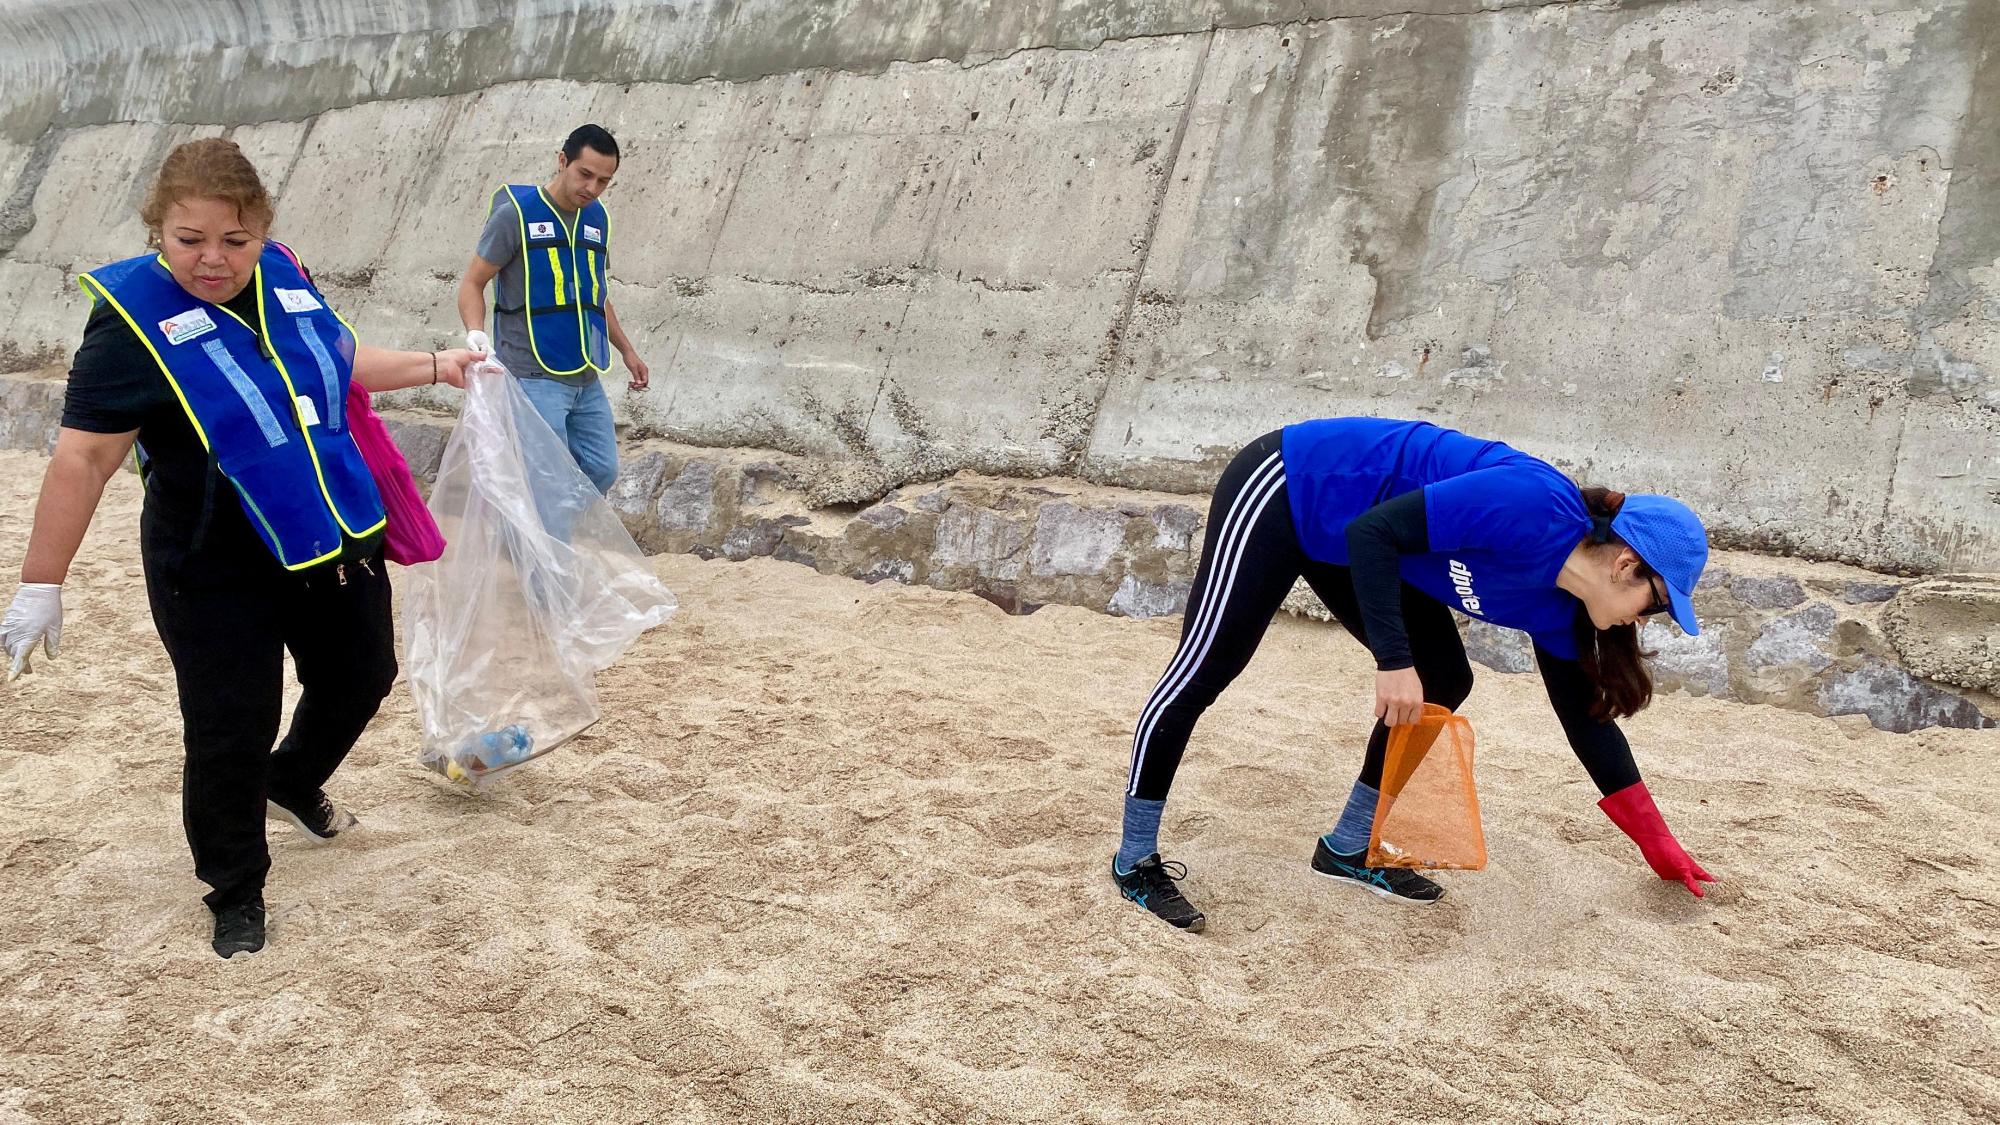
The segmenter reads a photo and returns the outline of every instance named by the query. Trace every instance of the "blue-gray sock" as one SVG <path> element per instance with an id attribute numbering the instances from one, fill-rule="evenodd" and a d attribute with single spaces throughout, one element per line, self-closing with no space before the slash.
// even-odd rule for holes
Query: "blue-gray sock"
<path id="1" fill-rule="evenodd" d="M 1380 796 L 1378 789 L 1357 780 L 1342 814 L 1333 830 L 1322 837 L 1329 848 L 1337 854 L 1350 855 L 1365 851 L 1369 845 L 1374 816 Z"/>
<path id="2" fill-rule="evenodd" d="M 1128 873 L 1141 862 L 1158 850 L 1157 837 L 1165 800 L 1147 800 L 1127 795 L 1124 801 L 1122 842 L 1115 859 L 1116 870 L 1121 874 Z"/>

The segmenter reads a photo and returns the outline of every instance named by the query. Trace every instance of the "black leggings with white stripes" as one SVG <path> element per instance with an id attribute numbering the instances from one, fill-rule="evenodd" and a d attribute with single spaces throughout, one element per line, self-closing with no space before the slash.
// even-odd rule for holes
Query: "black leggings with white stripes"
<path id="1" fill-rule="evenodd" d="M 1302 577 L 1350 633 L 1366 645 L 1365 630 L 1348 567 L 1309 560 L 1298 541 L 1285 484 L 1280 431 L 1253 441 L 1225 470 L 1216 488 L 1209 513 L 1202 556 L 1188 600 L 1179 647 L 1139 717 L 1133 744 L 1128 795 L 1149 800 L 1165 799 L 1194 726 L 1204 711 L 1248 664 L 1265 631 L 1296 581 Z M 1402 614 L 1426 700 L 1456 709 L 1470 693 L 1474 678 L 1449 608 L 1405 583 L 1402 588 Z M 1378 787 L 1388 730 L 1379 720 L 1370 736 L 1360 780 Z"/>

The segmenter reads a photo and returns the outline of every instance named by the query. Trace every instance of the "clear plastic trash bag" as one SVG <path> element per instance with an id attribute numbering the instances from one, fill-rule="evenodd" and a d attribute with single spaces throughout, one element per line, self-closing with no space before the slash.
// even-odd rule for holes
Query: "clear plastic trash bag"
<path id="1" fill-rule="evenodd" d="M 421 761 L 453 780 L 475 785 L 553 750 L 599 718 L 593 675 L 612 664 L 639 635 L 669 619 L 677 605 L 606 501 L 575 464 L 565 442 L 544 422 L 517 384 L 496 362 L 475 367 L 456 426 L 447 444 L 428 504 L 449 546 L 435 562 L 410 569 L 404 581 L 404 665 L 422 727 Z"/>

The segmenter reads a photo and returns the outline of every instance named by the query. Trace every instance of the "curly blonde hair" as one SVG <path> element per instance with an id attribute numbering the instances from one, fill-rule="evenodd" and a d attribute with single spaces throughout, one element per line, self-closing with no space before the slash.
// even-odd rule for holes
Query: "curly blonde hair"
<path id="1" fill-rule="evenodd" d="M 173 204 L 192 198 L 215 198 L 234 204 L 244 225 L 261 236 L 268 236 L 275 216 L 275 207 L 255 168 L 234 141 L 221 138 L 206 138 L 177 145 L 166 157 L 139 211 L 151 245 L 159 244 L 165 213 Z"/>

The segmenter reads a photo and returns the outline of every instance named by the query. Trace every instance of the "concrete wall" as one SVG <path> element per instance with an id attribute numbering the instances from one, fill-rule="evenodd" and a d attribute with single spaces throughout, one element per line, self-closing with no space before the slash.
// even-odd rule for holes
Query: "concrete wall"
<path id="1" fill-rule="evenodd" d="M 655 370 L 655 389 L 620 401 L 631 432 L 699 445 L 758 446 L 853 468 L 818 499 L 859 501 L 958 469 L 1199 492 L 1239 441 L 1295 418 L 1352 412 L 1426 416 L 1512 441 L 1598 483 L 1676 492 L 1703 510 L 1723 545 L 1790 551 L 1898 571 L 2000 570 L 2000 380 L 2000 7 L 1989 0 L 1675 0 L 1596 4 L 1459 0 L 1028 0 L 1008 2 L 411 0 L 400 5 L 214 0 L 0 0 L 0 371 L 60 363 L 83 315 L 73 271 L 138 250 L 137 199 L 163 151 L 190 136 L 227 132 L 246 146 L 280 195 L 280 227 L 373 343 L 432 346 L 455 337 L 451 292 L 493 183 L 540 177 L 568 128 L 595 119 L 619 133 L 629 152 L 614 192 L 617 304 Z"/>

